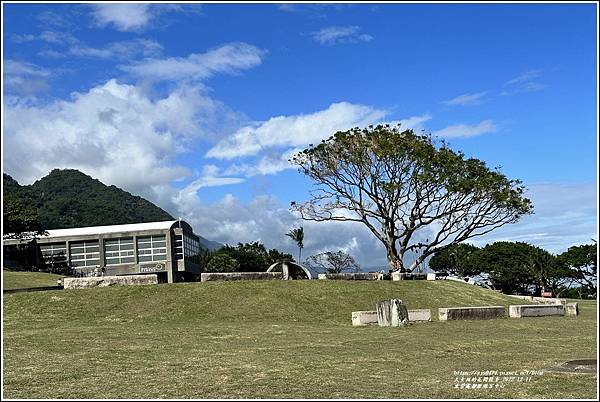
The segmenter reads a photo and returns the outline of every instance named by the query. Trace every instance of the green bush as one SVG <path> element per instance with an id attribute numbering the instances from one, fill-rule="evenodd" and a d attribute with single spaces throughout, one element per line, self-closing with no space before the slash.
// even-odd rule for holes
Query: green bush
<path id="1" fill-rule="evenodd" d="M 204 272 L 234 272 L 239 271 L 240 266 L 239 262 L 235 259 L 225 254 L 217 254 L 213 256 L 205 267 Z"/>

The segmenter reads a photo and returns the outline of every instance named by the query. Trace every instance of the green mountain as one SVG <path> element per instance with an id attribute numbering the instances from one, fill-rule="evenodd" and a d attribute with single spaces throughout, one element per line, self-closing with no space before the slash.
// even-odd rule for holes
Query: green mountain
<path id="1" fill-rule="evenodd" d="M 107 186 L 101 182 L 77 170 L 67 169 L 63 170 L 55 169 L 45 177 L 30 185 L 21 186 L 7 174 L 3 174 L 4 196 L 16 197 L 20 201 L 37 209 L 42 227 L 46 229 L 55 229 L 158 221 L 173 220 L 172 216 L 162 209 L 141 197 L 133 195 L 113 185 Z"/>

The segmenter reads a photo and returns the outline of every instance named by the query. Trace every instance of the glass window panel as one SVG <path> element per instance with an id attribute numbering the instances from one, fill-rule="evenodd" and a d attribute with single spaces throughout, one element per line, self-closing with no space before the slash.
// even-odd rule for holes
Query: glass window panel
<path id="1" fill-rule="evenodd" d="M 138 249 L 148 249 L 152 247 L 151 244 L 152 243 L 138 243 Z"/>
<path id="2" fill-rule="evenodd" d="M 157 241 L 159 242 L 153 241 L 152 245 L 154 248 L 159 247 L 166 247 L 166 241 Z"/>
<path id="3" fill-rule="evenodd" d="M 166 254 L 166 248 L 159 248 L 157 249 L 153 249 L 153 253 L 156 254 Z"/>
<path id="4" fill-rule="evenodd" d="M 129 244 L 121 244 L 120 249 L 123 250 L 133 250 L 134 246 L 133 247 L 133 243 Z"/>
<path id="5" fill-rule="evenodd" d="M 138 257 L 140 262 L 152 261 L 152 256 L 140 256 Z"/>
<path id="6" fill-rule="evenodd" d="M 153 257 L 153 261 L 161 261 L 166 260 L 166 255 L 154 255 Z"/>
<path id="7" fill-rule="evenodd" d="M 120 262 L 118 258 L 113 258 L 109 259 L 106 259 L 106 264 L 108 265 L 112 265 L 119 264 Z"/>
<path id="8" fill-rule="evenodd" d="M 106 251 L 117 251 L 119 250 L 119 246 L 117 245 L 106 245 L 105 248 Z"/>
<path id="9" fill-rule="evenodd" d="M 135 258 L 133 257 L 124 257 L 122 258 L 121 259 L 121 263 L 133 263 L 135 262 Z"/>

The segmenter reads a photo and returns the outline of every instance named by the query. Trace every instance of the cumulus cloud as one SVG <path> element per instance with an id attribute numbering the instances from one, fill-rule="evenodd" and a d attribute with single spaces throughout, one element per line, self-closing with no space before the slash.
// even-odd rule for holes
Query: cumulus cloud
<path id="1" fill-rule="evenodd" d="M 310 35 L 313 39 L 322 45 L 331 45 L 353 43 L 373 41 L 374 37 L 368 34 L 360 33 L 361 29 L 359 26 L 332 26 L 330 27 L 323 28 L 318 31 L 311 32 Z"/>
<path id="2" fill-rule="evenodd" d="M 370 106 L 352 104 L 345 102 L 331 104 L 327 109 L 310 114 L 303 114 L 287 116 L 279 116 L 271 118 L 268 121 L 242 127 L 233 134 L 219 142 L 207 152 L 206 156 L 221 159 L 233 159 L 238 157 L 254 155 L 265 149 L 275 147 L 302 147 L 328 137 L 337 131 L 344 130 L 357 126 L 361 127 L 379 122 L 389 113 L 385 110 L 376 109 Z"/>
<path id="3" fill-rule="evenodd" d="M 200 80 L 205 79 L 217 73 L 226 73 L 233 74 L 243 70 L 255 67 L 261 63 L 266 51 L 242 42 L 236 42 L 223 45 L 200 54 L 191 54 L 186 57 L 174 57 L 161 59 L 153 58 L 148 58 L 142 61 L 119 67 L 125 71 L 140 77 L 157 80 L 182 80 L 187 79 Z"/>
<path id="4" fill-rule="evenodd" d="M 476 124 L 472 125 L 466 124 L 461 124 L 449 126 L 440 130 L 434 132 L 433 135 L 443 138 L 465 138 L 472 137 L 488 133 L 494 132 L 498 130 L 497 126 L 490 120 L 486 120 Z"/>
<path id="5" fill-rule="evenodd" d="M 477 92 L 479 93 L 467 94 L 463 94 L 456 97 L 452 99 L 441 102 L 444 104 L 453 106 L 455 105 L 464 106 L 473 105 L 477 105 L 483 103 L 483 99 L 487 92 Z"/>
<path id="6" fill-rule="evenodd" d="M 105 182 L 116 185 L 155 200 L 155 189 L 166 186 L 172 181 L 190 175 L 189 170 L 178 164 L 175 158 L 194 140 L 211 130 L 209 116 L 225 112 L 222 105 L 203 94 L 200 87 L 185 86 L 177 88 L 167 96 L 159 99 L 152 99 L 138 87 L 111 80 L 84 93 L 75 93 L 70 100 L 53 102 L 39 107 L 17 102 L 5 106 L 5 146 L 12 151 L 5 154 L 5 170 L 22 183 L 31 183 L 54 168 L 76 168 Z M 224 184 L 223 182 L 206 180 L 203 186 Z"/>

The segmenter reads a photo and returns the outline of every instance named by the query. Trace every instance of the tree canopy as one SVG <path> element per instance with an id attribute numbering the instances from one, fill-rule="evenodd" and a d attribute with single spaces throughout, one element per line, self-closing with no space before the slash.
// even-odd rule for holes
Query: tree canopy
<path id="1" fill-rule="evenodd" d="M 502 226 L 518 221 L 522 215 L 532 213 L 532 202 L 523 195 L 525 190 L 520 181 L 509 179 L 497 169 L 491 169 L 483 162 L 450 149 L 443 141 L 438 148 L 430 136 L 418 135 L 411 130 L 401 130 L 399 126 L 379 125 L 338 132 L 317 145 L 312 145 L 295 155 L 290 161 L 299 167 L 299 171 L 314 180 L 315 186 L 310 199 L 303 203 L 292 203 L 292 210 L 297 211 L 303 219 L 317 221 L 351 221 L 363 223 L 385 247 L 390 268 L 395 271 L 404 268 L 404 257 L 412 256 L 413 262 L 407 267 L 410 272 L 443 246 L 463 242 L 468 239 L 488 233 Z"/>
<path id="2" fill-rule="evenodd" d="M 435 271 L 445 271 L 451 274 L 463 276 L 471 276 L 481 273 L 481 268 L 473 264 L 471 260 L 471 257 L 479 248 L 473 245 L 465 243 L 461 243 L 459 244 L 453 244 L 442 248 L 435 252 L 429 262 L 429 268 Z"/>
<path id="3" fill-rule="evenodd" d="M 592 242 L 594 243 L 571 247 L 566 251 L 558 256 L 558 262 L 564 268 L 570 270 L 573 278 L 581 287 L 587 287 L 592 294 L 597 293 L 597 242 Z"/>
<path id="4" fill-rule="evenodd" d="M 349 271 L 357 272 L 361 269 L 359 265 L 351 255 L 341 250 L 335 252 L 329 251 L 324 252 L 308 257 L 306 261 L 306 265 L 314 270 L 329 273 L 339 273 Z"/>

